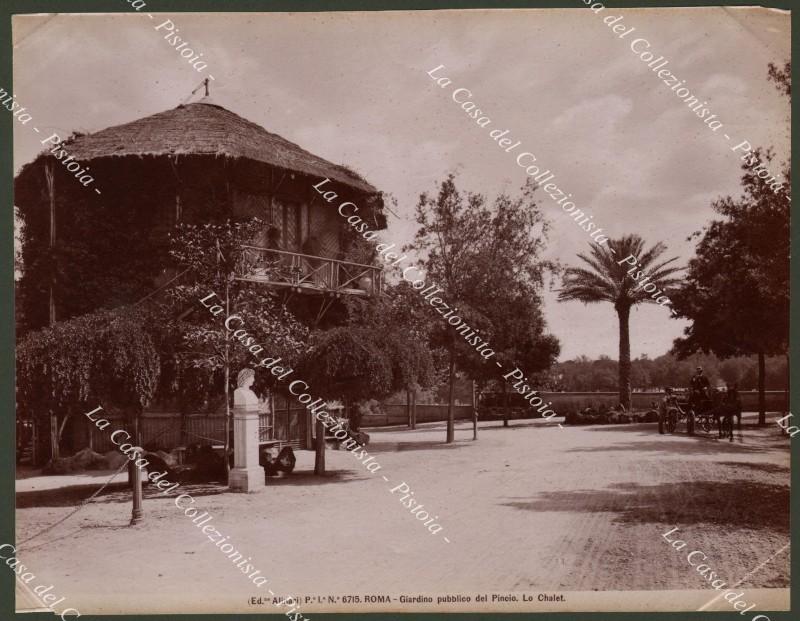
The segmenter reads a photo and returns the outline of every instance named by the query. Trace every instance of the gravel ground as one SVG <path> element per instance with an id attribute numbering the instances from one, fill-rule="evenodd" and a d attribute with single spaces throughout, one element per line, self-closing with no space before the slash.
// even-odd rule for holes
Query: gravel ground
<path id="1" fill-rule="evenodd" d="M 201 512 L 209 512 L 217 529 L 271 581 L 260 590 L 168 498 L 146 491 L 144 524 L 129 528 L 130 498 L 122 483 L 116 483 L 58 527 L 20 546 L 20 556 L 42 582 L 53 583 L 83 614 L 128 611 L 248 611 L 248 598 L 266 591 L 307 595 L 459 593 L 705 589 L 709 584 L 686 562 L 686 551 L 702 549 L 714 571 L 731 586 L 789 542 L 789 441 L 773 423 L 757 429 L 748 414 L 733 443 L 704 436 L 658 435 L 655 424 L 561 428 L 545 421 L 513 421 L 508 429 L 495 422 L 482 423 L 476 443 L 469 425 L 458 425 L 455 444 L 445 445 L 442 425 L 429 425 L 417 430 L 372 430 L 369 451 L 382 467 L 373 475 L 346 451 L 327 451 L 328 475 L 313 477 L 313 453 L 300 450 L 295 474 L 271 480 L 259 494 L 231 494 L 221 485 L 184 485 L 180 489 L 193 495 Z M 23 540 L 65 515 L 109 476 L 94 474 L 62 477 L 31 477 L 17 480 L 17 541 Z M 748 577 L 742 587 L 785 588 L 790 584 L 788 549 Z M 443 528 L 433 535 L 389 489 L 404 483 Z M 681 554 L 670 547 L 661 536 L 675 526 L 689 547 Z M 249 612 L 284 612 L 250 608 Z"/>

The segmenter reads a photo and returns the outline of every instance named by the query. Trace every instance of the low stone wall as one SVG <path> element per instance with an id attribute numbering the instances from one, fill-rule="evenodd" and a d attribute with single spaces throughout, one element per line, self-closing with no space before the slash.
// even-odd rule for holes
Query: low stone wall
<path id="1" fill-rule="evenodd" d="M 597 407 L 602 404 L 609 407 L 617 405 L 619 401 L 618 393 L 606 392 L 563 392 L 561 393 L 542 393 L 542 397 L 546 402 L 552 402 L 551 409 L 563 416 L 570 412 L 582 410 L 589 406 Z M 650 408 L 653 401 L 658 402 L 663 396 L 663 392 L 634 392 L 632 396 L 632 409 L 637 410 L 645 410 Z M 782 391 L 766 391 L 766 411 L 783 411 L 787 410 L 786 399 L 786 393 Z M 758 393 L 754 391 L 742 391 L 740 395 L 744 412 L 758 412 Z"/>
<path id="2" fill-rule="evenodd" d="M 382 404 L 383 413 L 364 416 L 361 422 L 361 427 L 370 427 L 404 425 L 408 425 L 408 412 L 405 404 Z M 417 423 L 438 422 L 447 420 L 448 405 L 438 404 L 418 404 L 416 406 L 416 417 Z M 454 410 L 454 416 L 455 420 L 472 420 L 472 406 L 466 405 L 455 405 Z"/>
<path id="3" fill-rule="evenodd" d="M 582 410 L 589 406 L 598 407 L 603 404 L 609 407 L 616 406 L 619 402 L 618 392 L 546 392 L 541 394 L 545 403 L 552 402 L 551 409 L 561 416 Z M 365 416 L 361 424 L 365 427 L 408 425 L 408 414 L 406 404 L 382 404 L 383 413 Z M 447 421 L 447 404 L 417 404 L 417 423 Z M 658 402 L 663 396 L 663 392 L 634 392 L 632 396 L 632 406 L 634 410 L 649 410 L 653 401 Z M 766 411 L 786 411 L 786 393 L 782 391 L 766 391 Z M 758 393 L 754 391 L 744 391 L 740 393 L 744 412 L 754 412 L 758 410 Z M 455 420 L 472 420 L 472 407 L 468 405 L 455 405 Z"/>

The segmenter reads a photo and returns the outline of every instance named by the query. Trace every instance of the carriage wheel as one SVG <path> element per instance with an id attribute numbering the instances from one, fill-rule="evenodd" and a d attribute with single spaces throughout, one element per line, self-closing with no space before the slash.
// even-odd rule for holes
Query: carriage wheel
<path id="1" fill-rule="evenodd" d="M 296 458 L 291 447 L 287 446 L 281 450 L 276 460 L 277 464 L 277 469 L 283 471 L 287 474 L 290 474 L 294 469 L 296 462 Z"/>
<path id="2" fill-rule="evenodd" d="M 709 433 L 712 427 L 710 417 L 706 415 L 699 417 L 698 423 L 702 431 L 706 433 Z"/>
<path id="3" fill-rule="evenodd" d="M 694 435 L 695 419 L 694 413 L 690 411 L 687 415 L 687 431 L 689 435 Z"/>

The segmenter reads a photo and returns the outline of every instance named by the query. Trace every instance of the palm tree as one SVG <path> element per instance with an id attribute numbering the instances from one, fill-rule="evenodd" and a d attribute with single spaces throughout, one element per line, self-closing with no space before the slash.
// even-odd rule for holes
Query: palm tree
<path id="1" fill-rule="evenodd" d="M 585 303 L 608 302 L 613 304 L 619 319 L 619 402 L 629 411 L 631 404 L 631 371 L 629 325 L 630 309 L 638 303 L 656 303 L 669 288 L 679 283 L 680 279 L 671 277 L 684 268 L 670 266 L 678 257 L 659 262 L 659 258 L 667 249 L 661 241 L 645 251 L 645 241 L 637 235 L 629 235 L 616 240 L 608 240 L 607 245 L 592 245 L 590 255 L 578 254 L 579 258 L 591 268 L 577 267 L 567 267 L 563 277 L 563 287 L 559 292 L 558 301 L 580 301 Z M 647 293 L 644 289 L 650 282 L 657 288 Z M 661 290 L 662 294 L 652 297 L 653 293 Z"/>

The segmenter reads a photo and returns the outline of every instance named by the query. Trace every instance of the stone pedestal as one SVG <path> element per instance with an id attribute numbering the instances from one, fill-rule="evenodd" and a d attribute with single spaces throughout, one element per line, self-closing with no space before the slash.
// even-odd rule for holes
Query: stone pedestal
<path id="1" fill-rule="evenodd" d="M 234 424 L 234 467 L 230 470 L 228 483 L 231 491 L 242 492 L 254 492 L 265 487 L 265 476 L 263 468 L 259 464 L 259 414 L 257 402 L 237 403 L 237 394 L 234 398 L 233 420 Z"/>

